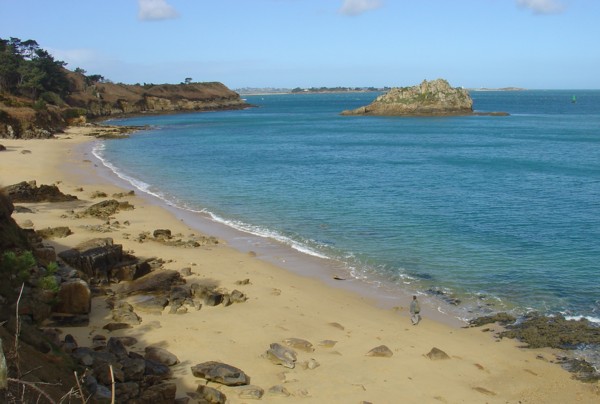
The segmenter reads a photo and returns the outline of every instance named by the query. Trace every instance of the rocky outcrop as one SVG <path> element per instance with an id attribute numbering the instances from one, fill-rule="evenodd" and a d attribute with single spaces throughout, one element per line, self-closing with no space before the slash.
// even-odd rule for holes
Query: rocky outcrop
<path id="1" fill-rule="evenodd" d="M 239 109 L 249 107 L 238 94 L 221 83 L 215 82 L 181 84 L 139 85 L 117 84 L 109 82 L 92 82 L 82 74 L 64 70 L 70 85 L 70 92 L 65 98 L 61 106 L 43 104 L 38 101 L 7 95 L 5 99 L 0 99 L 0 138 L 51 138 L 53 134 L 62 132 L 67 125 L 83 124 L 89 119 L 107 118 L 113 116 L 145 114 L 158 114 L 191 111 L 205 111 Z"/>
<path id="2" fill-rule="evenodd" d="M 23 182 L 5 187 L 4 190 L 10 199 L 15 203 L 59 202 L 63 202 L 76 200 L 79 199 L 75 196 L 62 193 L 56 185 L 43 185 L 37 186 L 36 181 L 31 181 L 27 182 L 23 181 Z"/>
<path id="3" fill-rule="evenodd" d="M 473 110 L 473 102 L 467 90 L 460 88 L 452 88 L 444 78 L 431 81 L 424 80 L 420 85 L 411 87 L 393 88 L 386 93 L 376 98 L 374 102 L 369 105 L 353 110 L 342 111 L 342 115 L 363 115 L 386 116 L 440 116 L 471 115 L 475 114 Z M 499 115 L 504 113 L 489 113 Z"/>

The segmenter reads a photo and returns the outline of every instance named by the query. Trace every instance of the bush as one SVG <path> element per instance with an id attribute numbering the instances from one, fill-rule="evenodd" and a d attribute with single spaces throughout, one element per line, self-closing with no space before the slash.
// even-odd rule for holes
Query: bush
<path id="1" fill-rule="evenodd" d="M 26 251 L 18 255 L 12 251 L 5 251 L 0 260 L 0 274 L 3 278 L 11 280 L 15 279 L 19 281 L 19 283 L 29 280 L 31 270 L 36 264 L 35 259 L 30 251 Z"/>

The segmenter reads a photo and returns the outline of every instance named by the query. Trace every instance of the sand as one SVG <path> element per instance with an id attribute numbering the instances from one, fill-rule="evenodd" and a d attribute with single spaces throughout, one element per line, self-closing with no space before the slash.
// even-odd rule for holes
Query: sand
<path id="1" fill-rule="evenodd" d="M 131 329 L 109 332 L 101 328 L 112 319 L 103 298 L 94 298 L 89 327 L 67 327 L 62 332 L 73 334 L 81 346 L 89 344 L 93 335 L 131 335 L 139 340 L 131 349 L 142 353 L 146 345 L 160 345 L 176 355 L 181 362 L 172 368 L 179 398 L 206 382 L 191 375 L 191 366 L 208 361 L 220 361 L 239 368 L 251 377 L 251 384 L 265 389 L 264 402 L 301 403 L 430 403 L 543 403 L 600 402 L 599 384 L 586 384 L 575 380 L 554 361 L 556 351 L 522 349 L 516 340 L 495 340 L 492 333 L 478 328 L 464 329 L 435 319 L 433 308 L 423 307 L 423 321 L 417 326 L 411 325 L 408 313 L 409 299 L 399 301 L 395 308 L 384 308 L 372 299 L 313 277 L 287 271 L 250 253 L 239 251 L 221 242 L 217 245 L 192 248 L 172 247 L 151 241 L 140 243 L 134 240 L 138 234 L 161 228 L 189 237 L 200 234 L 154 199 L 138 194 L 122 198 L 135 206 L 134 210 L 118 212 L 114 218 L 121 227 L 109 233 L 94 232 L 91 227 L 103 223 L 95 218 L 73 218 L 67 211 L 77 211 L 101 200 L 92 196 L 96 190 L 111 194 L 131 191 L 100 173 L 92 156 L 84 154 L 82 145 L 94 140 L 85 135 L 91 128 L 74 127 L 52 140 L 0 140 L 7 150 L 0 153 L 0 185 L 4 186 L 23 181 L 36 180 L 38 184 L 57 184 L 62 192 L 78 196 L 79 202 L 24 204 L 35 213 L 14 213 L 13 218 L 19 223 L 32 222 L 35 229 L 68 225 L 74 233 L 65 238 L 46 241 L 59 252 L 91 238 L 109 237 L 139 257 L 159 257 L 165 261 L 165 268 L 177 270 L 191 267 L 192 275 L 186 277 L 187 282 L 214 282 L 227 291 L 238 289 L 248 296 L 248 301 L 227 306 L 204 307 L 184 314 L 168 314 L 168 309 L 160 315 L 139 312 L 143 323 Z M 313 352 L 298 351 L 297 365 L 293 370 L 274 364 L 263 356 L 270 344 L 287 338 L 301 338 L 314 344 Z M 236 388 L 208 383 L 226 394 L 230 403 L 247 403 L 255 400 L 239 398 Z M 370 349 L 386 345 L 393 354 L 390 358 L 366 356 Z M 451 357 L 445 360 L 431 360 L 425 355 L 436 346 Z M 290 394 L 286 397 L 268 393 L 269 388 L 280 384 Z M 235 283 L 249 278 L 246 286 Z M 336 341 L 333 346 L 322 341 Z"/>

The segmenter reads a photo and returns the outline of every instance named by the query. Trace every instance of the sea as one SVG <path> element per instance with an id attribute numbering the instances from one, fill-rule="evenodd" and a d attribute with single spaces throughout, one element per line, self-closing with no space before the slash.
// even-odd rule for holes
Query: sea
<path id="1" fill-rule="evenodd" d="M 586 318 L 600 325 L 600 90 L 527 90 L 519 91 L 470 91 L 476 112 L 504 111 L 510 116 L 408 117 L 341 116 L 339 112 L 368 104 L 380 93 L 290 94 L 246 96 L 247 102 L 255 106 L 244 110 L 143 116 L 108 122 L 117 125 L 149 125 L 126 139 L 97 141 L 92 151 L 111 171 L 138 191 L 186 214 L 187 220 L 201 219 L 230 230 L 228 242 L 285 266 L 287 253 L 295 270 L 342 282 L 352 282 L 356 289 L 394 304 L 407 305 L 407 301 L 394 301 L 394 296 L 417 294 L 440 312 L 463 321 L 501 311 L 520 315 L 533 311 L 575 319 Z"/>

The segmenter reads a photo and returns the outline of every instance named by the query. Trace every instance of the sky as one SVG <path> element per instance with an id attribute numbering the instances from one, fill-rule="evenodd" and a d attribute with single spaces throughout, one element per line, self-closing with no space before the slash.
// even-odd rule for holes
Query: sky
<path id="1" fill-rule="evenodd" d="M 424 80 L 444 78 L 453 86 L 476 87 L 518 87 L 534 89 L 600 89 L 600 0 L 0 0 L 0 38 L 32 39 L 72 70 L 78 67 L 116 82 L 133 83 L 179 83 L 190 77 L 195 82 L 218 81 L 233 89 L 245 87 L 315 87 L 412 86 Z"/>

